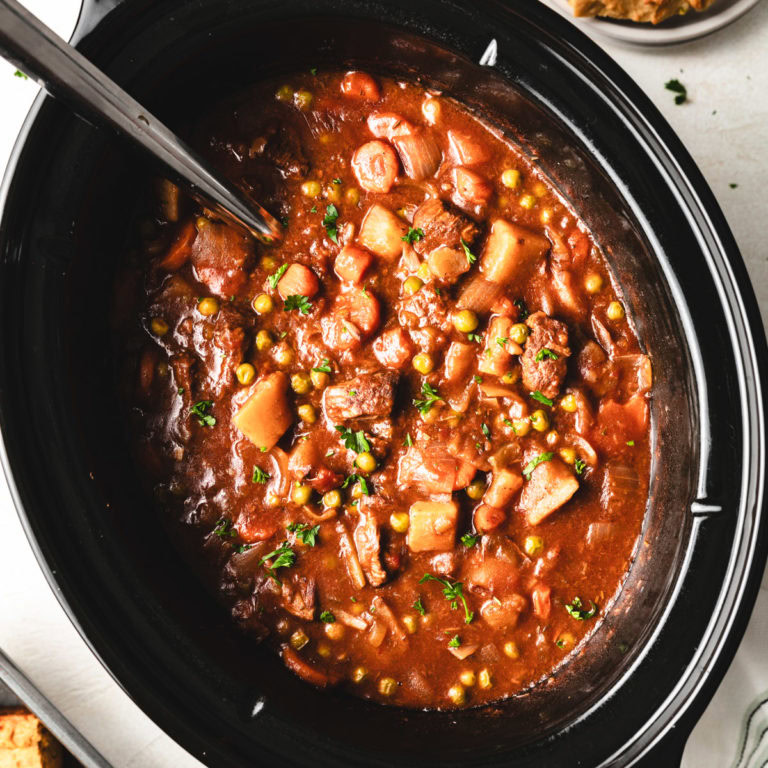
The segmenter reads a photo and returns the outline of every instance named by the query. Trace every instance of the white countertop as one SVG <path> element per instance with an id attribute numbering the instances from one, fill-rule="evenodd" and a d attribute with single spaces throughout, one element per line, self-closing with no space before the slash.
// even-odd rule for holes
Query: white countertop
<path id="1" fill-rule="evenodd" d="M 765 319 L 768 315 L 768 98 L 768 0 L 763 0 L 758 7 L 731 27 L 701 41 L 666 49 L 640 50 L 602 44 L 636 80 L 659 107 L 686 144 L 718 198 L 743 253 Z M 117 768 L 185 767 L 200 765 L 141 712 L 100 665 L 69 622 L 44 579 L 21 528 L 5 484 L 0 479 L 0 646 Z M 768 691 L 768 581 L 766 577 L 745 639 L 724 681 L 688 743 L 683 764 L 686 768 L 720 768 L 734 764 L 743 719 L 751 702 Z M 0 168 L 4 167 L 18 130 L 38 89 L 33 83 L 13 76 L 14 68 L 0 60 Z M 24 0 L 25 5 L 63 36 L 69 37 L 77 16 L 79 0 Z M 663 83 L 677 77 L 688 87 L 689 103 L 677 107 Z M 765 766 L 768 753 L 757 750 L 751 761 L 739 763 L 738 768 Z"/>

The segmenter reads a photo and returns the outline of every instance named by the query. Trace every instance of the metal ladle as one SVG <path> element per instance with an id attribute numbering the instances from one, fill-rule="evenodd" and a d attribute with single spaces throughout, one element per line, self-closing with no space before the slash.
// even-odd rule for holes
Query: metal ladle
<path id="1" fill-rule="evenodd" d="M 36 81 L 49 93 L 64 100 L 85 117 L 114 128 L 137 144 L 165 166 L 170 179 L 184 187 L 193 198 L 229 222 L 243 227 L 262 241 L 272 242 L 281 238 L 282 229 L 279 222 L 257 203 L 247 198 L 231 183 L 223 179 L 196 153 L 112 80 L 15 0 L 0 0 L 0 55 Z"/>

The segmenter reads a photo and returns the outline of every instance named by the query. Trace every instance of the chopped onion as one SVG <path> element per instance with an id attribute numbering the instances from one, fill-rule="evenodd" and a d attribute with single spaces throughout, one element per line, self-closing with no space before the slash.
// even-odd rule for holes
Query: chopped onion
<path id="1" fill-rule="evenodd" d="M 438 168 L 442 159 L 441 151 L 431 134 L 424 130 L 420 130 L 409 134 L 394 136 L 392 142 L 398 151 L 404 170 L 409 177 L 418 181 L 432 176 Z"/>
<path id="2" fill-rule="evenodd" d="M 479 647 L 476 643 L 471 645 L 462 645 L 456 648 L 450 647 L 448 649 L 450 653 L 460 660 L 465 659 L 475 653 Z"/>

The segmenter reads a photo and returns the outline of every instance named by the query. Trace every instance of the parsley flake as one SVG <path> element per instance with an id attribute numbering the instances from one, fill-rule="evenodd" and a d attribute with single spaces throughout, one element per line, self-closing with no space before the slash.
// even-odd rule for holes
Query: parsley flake
<path id="1" fill-rule="evenodd" d="M 296 554 L 290 547 L 288 541 L 284 541 L 279 547 L 261 558 L 258 566 L 265 565 L 267 570 L 276 583 L 282 584 L 274 572 L 279 568 L 284 568 L 291 567 L 295 562 Z M 272 565 L 266 565 L 270 560 Z"/>
<path id="2" fill-rule="evenodd" d="M 331 373 L 332 371 L 329 359 L 324 358 L 321 363 L 321 364 L 317 366 L 312 368 L 311 370 L 317 372 Z"/>
<path id="3" fill-rule="evenodd" d="M 478 384 L 482 383 L 483 381 L 482 377 L 476 374 L 474 375 L 473 376 L 473 381 Z"/>
<path id="4" fill-rule="evenodd" d="M 519 320 L 525 320 L 530 314 L 526 303 L 524 299 L 520 298 L 513 301 L 513 304 L 517 307 L 519 315 Z"/>
<path id="5" fill-rule="evenodd" d="M 533 471 L 542 463 L 550 461 L 554 456 L 554 452 L 545 452 L 531 459 L 522 471 L 522 473 L 527 480 L 529 480 Z"/>
<path id="6" fill-rule="evenodd" d="M 295 523 L 288 524 L 286 528 L 287 532 L 295 533 L 298 539 L 304 544 L 313 547 L 315 546 L 320 527 L 319 524 L 312 527 L 304 523 Z"/>
<path id="7" fill-rule="evenodd" d="M 461 641 L 458 635 L 454 635 L 448 643 L 448 647 L 451 648 L 457 648 L 461 646 Z"/>
<path id="8" fill-rule="evenodd" d="M 580 597 L 577 596 L 573 598 L 571 603 L 565 605 L 565 609 L 572 618 L 581 621 L 592 618 L 596 614 L 597 610 L 596 604 L 589 600 L 590 608 L 587 610 L 584 606 Z"/>
<path id="9" fill-rule="evenodd" d="M 330 610 L 325 610 L 321 612 L 319 617 L 321 622 L 330 624 L 335 623 L 336 619 L 334 614 Z"/>
<path id="10" fill-rule="evenodd" d="M 461 536 L 461 542 L 465 547 L 470 548 L 474 546 L 480 538 L 479 534 L 474 534 L 466 533 Z"/>
<path id="11" fill-rule="evenodd" d="M 237 533 L 232 527 L 231 521 L 225 518 L 221 518 L 217 523 L 213 530 L 214 534 L 223 539 L 236 537 Z"/>
<path id="12" fill-rule="evenodd" d="M 284 304 L 284 311 L 299 310 L 301 314 L 305 315 L 309 314 L 313 307 L 312 304 L 306 296 L 299 294 L 294 294 L 286 297 Z"/>
<path id="13" fill-rule="evenodd" d="M 626 445 L 630 447 L 634 447 L 635 443 L 635 441 L 634 440 L 630 440 L 626 442 Z"/>
<path id="14" fill-rule="evenodd" d="M 259 467 L 255 466 L 253 471 L 252 478 L 252 482 L 262 484 L 266 483 L 270 478 L 270 474 L 265 472 Z"/>
<path id="15" fill-rule="evenodd" d="M 581 458 L 577 458 L 574 464 L 574 468 L 577 474 L 579 475 L 583 474 L 584 470 L 585 470 L 587 465 L 585 461 Z"/>
<path id="16" fill-rule="evenodd" d="M 535 357 L 535 362 L 541 362 L 545 360 L 545 359 L 558 360 L 559 358 L 558 354 L 554 352 L 550 349 L 546 347 L 542 347 L 537 353 Z"/>
<path id="17" fill-rule="evenodd" d="M 207 412 L 213 407 L 213 402 L 210 400 L 202 400 L 195 403 L 190 409 L 190 414 L 197 418 L 199 425 L 213 427 L 216 423 L 216 418 Z"/>
<path id="18" fill-rule="evenodd" d="M 409 447 L 413 446 L 413 441 L 411 437 L 410 433 L 407 433 L 403 443 L 404 446 Z"/>
<path id="19" fill-rule="evenodd" d="M 467 333 L 467 338 L 468 340 L 473 342 L 480 343 L 481 341 L 481 335 L 473 332 L 469 332 L 471 333 Z"/>
<path id="20" fill-rule="evenodd" d="M 423 239 L 425 235 L 423 228 L 414 228 L 409 226 L 408 231 L 405 235 L 401 237 L 401 240 L 407 243 L 412 244 L 419 241 Z"/>
<path id="21" fill-rule="evenodd" d="M 481 429 L 483 433 L 486 437 L 490 437 L 491 434 L 490 429 L 484 421 L 481 425 Z"/>
<path id="22" fill-rule="evenodd" d="M 467 243 L 462 237 L 460 241 L 464 251 L 467 261 L 470 266 L 477 261 L 477 257 L 471 251 L 468 243 Z"/>
<path id="23" fill-rule="evenodd" d="M 325 227 L 327 235 L 333 242 L 338 244 L 338 231 L 337 222 L 339 214 L 338 210 L 334 204 L 329 204 L 326 208 L 326 213 L 321 224 Z"/>
<path id="24" fill-rule="evenodd" d="M 413 604 L 413 608 L 422 616 L 426 615 L 426 610 L 423 605 L 421 598 L 422 597 L 418 597 Z"/>
<path id="25" fill-rule="evenodd" d="M 466 599 L 463 593 L 462 582 L 454 582 L 429 574 L 425 574 L 419 581 L 419 584 L 429 581 L 434 581 L 443 585 L 443 595 L 450 601 L 452 609 L 456 610 L 458 607 L 458 600 L 462 602 L 465 614 L 465 623 L 470 624 L 474 617 L 474 612 L 469 610 Z"/>
<path id="26" fill-rule="evenodd" d="M 424 400 L 413 399 L 412 402 L 420 413 L 425 414 L 429 412 L 436 402 L 444 400 L 438 395 L 437 391 L 430 385 L 425 380 L 422 384 L 421 394 L 424 396 Z"/>
<path id="27" fill-rule="evenodd" d="M 677 105 L 681 105 L 687 101 L 687 88 L 677 79 L 670 79 L 665 85 L 666 89 L 675 93 L 674 103 Z"/>
<path id="28" fill-rule="evenodd" d="M 352 483 L 357 482 L 360 486 L 361 490 L 364 495 L 371 495 L 369 489 L 366 479 L 362 476 L 358 474 L 352 474 L 347 477 L 341 487 L 346 488 Z"/>
<path id="29" fill-rule="evenodd" d="M 496 337 L 496 342 L 500 347 L 504 348 L 509 338 L 505 337 Z"/>
<path id="30" fill-rule="evenodd" d="M 316 67 L 312 67 L 309 71 L 312 76 L 316 76 L 318 71 Z"/>
<path id="31" fill-rule="evenodd" d="M 28 76 L 24 73 L 17 69 L 14 73 L 14 77 L 20 78 L 26 80 L 28 79 Z"/>
<path id="32" fill-rule="evenodd" d="M 530 392 L 530 397 L 538 402 L 548 406 L 552 406 L 554 401 L 544 395 L 538 390 L 533 391 L 535 392 Z"/>
<path id="33" fill-rule="evenodd" d="M 340 433 L 342 441 L 347 448 L 358 453 L 370 452 L 370 445 L 365 436 L 365 434 L 362 430 L 355 432 L 346 427 L 337 425 L 334 429 Z"/>

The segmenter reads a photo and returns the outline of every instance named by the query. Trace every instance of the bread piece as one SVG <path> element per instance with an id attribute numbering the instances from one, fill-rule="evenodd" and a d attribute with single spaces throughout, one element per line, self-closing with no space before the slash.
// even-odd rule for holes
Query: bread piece
<path id="1" fill-rule="evenodd" d="M 0 768 L 62 768 L 62 748 L 36 716 L 23 709 L 13 709 L 11 710 L 0 710 Z"/>
<path id="2" fill-rule="evenodd" d="M 648 22 L 656 24 L 677 15 L 683 15 L 692 9 L 698 11 L 706 10 L 715 0 L 569 0 L 577 17 L 586 16 L 604 16 L 612 18 L 629 20 L 637 22 Z"/>

